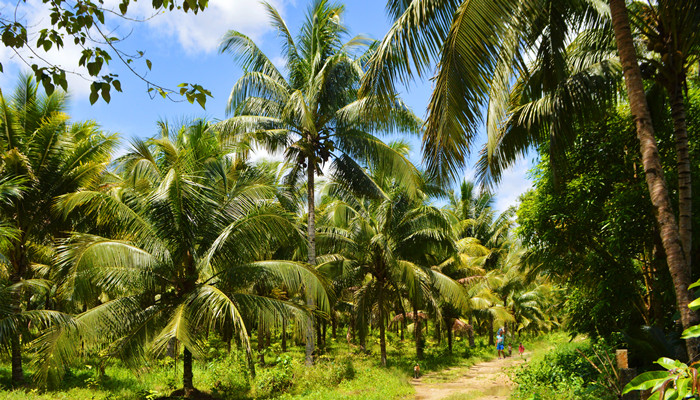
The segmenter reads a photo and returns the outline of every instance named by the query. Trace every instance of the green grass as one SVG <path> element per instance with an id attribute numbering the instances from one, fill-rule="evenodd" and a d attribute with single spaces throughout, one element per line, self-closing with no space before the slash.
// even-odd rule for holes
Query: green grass
<path id="1" fill-rule="evenodd" d="M 368 341 L 368 352 L 360 352 L 358 347 L 348 347 L 344 340 L 329 340 L 326 352 L 318 357 L 314 367 L 304 366 L 304 346 L 291 347 L 283 354 L 275 344 L 265 354 L 266 366 L 256 366 L 257 376 L 253 379 L 249 375 L 243 355 L 235 350 L 229 355 L 223 344 L 215 339 L 211 339 L 209 361 L 194 360 L 194 385 L 200 390 L 223 400 L 278 398 L 287 400 L 296 399 L 358 399 L 362 400 L 411 398 L 415 391 L 409 382 L 416 360 L 414 343 L 410 340 L 401 341 L 391 333 L 388 338 L 388 364 L 386 368 L 379 366 L 379 341 Z M 42 393 L 36 390 L 11 390 L 9 360 L 0 359 L 0 398 L 11 400 L 87 399 L 102 400 L 131 400 L 164 397 L 181 387 L 182 377 L 181 359 L 176 364 L 170 357 L 151 361 L 136 371 L 126 368 L 120 361 L 111 361 L 106 367 L 104 377 L 97 376 L 96 360 L 74 365 L 56 390 Z M 495 358 L 495 351 L 483 341 L 477 341 L 477 347 L 470 349 L 462 338 L 455 340 L 452 353 L 447 352 L 446 343 L 438 344 L 428 338 L 424 360 L 419 361 L 425 383 L 447 382 L 462 376 L 472 364 Z M 542 341 L 524 341 L 528 350 L 547 346 L 549 339 Z M 470 399 L 463 396 L 452 400 Z"/>

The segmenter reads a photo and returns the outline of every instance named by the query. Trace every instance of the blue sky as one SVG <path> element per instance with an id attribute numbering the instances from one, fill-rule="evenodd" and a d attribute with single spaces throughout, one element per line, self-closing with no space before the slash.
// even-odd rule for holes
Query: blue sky
<path id="1" fill-rule="evenodd" d="M 217 47 L 220 39 L 227 30 L 234 29 L 251 36 L 273 61 L 281 66 L 282 60 L 279 55 L 279 41 L 267 22 L 267 16 L 262 6 L 256 0 L 210 0 L 209 9 L 195 16 L 191 13 L 165 13 L 149 18 L 147 22 L 138 23 L 108 18 L 108 25 L 121 35 L 129 35 L 119 48 L 134 53 L 141 49 L 153 63 L 153 69 L 147 75 L 149 79 L 165 87 L 174 88 L 181 82 L 199 83 L 212 92 L 213 97 L 207 100 L 206 110 L 186 102 L 175 103 L 161 98 L 151 99 L 144 84 L 115 59 L 110 65 L 108 70 L 119 75 L 124 92 L 112 94 L 111 102 L 107 104 L 101 101 L 91 106 L 88 100 L 89 82 L 76 75 L 69 75 L 70 107 L 69 113 L 74 120 L 97 120 L 106 131 L 120 133 L 123 139 L 152 136 L 157 133 L 156 124 L 158 120 L 178 121 L 187 118 L 223 119 L 226 102 L 231 88 L 242 73 L 228 54 L 218 54 Z M 352 35 L 361 34 L 380 40 L 390 27 L 390 22 L 385 12 L 385 2 L 381 0 L 347 0 L 342 21 L 349 29 Z M 515 203 L 518 196 L 532 185 L 526 175 L 532 160 L 522 160 L 505 173 L 501 184 L 497 189 L 496 207 L 501 211 Z M 272 0 L 272 4 L 279 10 L 293 33 L 298 31 L 311 0 Z M 403 90 L 402 96 L 417 115 L 424 117 L 431 90 L 430 81 L 416 82 Z M 0 87 L 6 92 L 14 86 L 18 72 L 27 69 L 18 56 L 6 48 L 0 48 L 0 59 L 6 71 L 0 75 Z M 48 14 L 40 0 L 27 0 L 16 13 L 29 27 L 48 23 Z M 60 51 L 51 51 L 45 58 L 70 70 L 77 70 L 80 48 L 68 46 Z M 143 0 L 131 5 L 130 14 L 136 17 L 151 17 L 153 13 L 149 0 Z M 5 16 L 15 12 L 16 2 L 0 1 L 0 15 Z M 413 162 L 420 163 L 420 140 L 411 138 L 413 149 L 411 156 Z M 147 71 L 144 59 L 134 62 L 134 67 L 141 72 Z M 473 149 L 476 155 L 485 138 L 483 133 Z M 116 8 L 119 0 L 105 0 L 106 6 Z M 472 178 L 471 169 L 466 168 L 465 177 Z"/>

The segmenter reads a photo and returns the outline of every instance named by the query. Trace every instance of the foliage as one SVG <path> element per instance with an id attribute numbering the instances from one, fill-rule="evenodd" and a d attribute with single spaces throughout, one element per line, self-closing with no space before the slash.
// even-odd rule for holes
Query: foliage
<path id="1" fill-rule="evenodd" d="M 649 399 L 656 400 L 696 398 L 700 397 L 700 379 L 698 376 L 698 369 L 700 362 L 696 361 L 689 365 L 677 360 L 675 360 L 665 357 L 657 359 L 656 363 L 666 371 L 648 371 L 641 374 L 628 383 L 624 389 L 624 393 L 627 393 L 638 390 L 646 390 L 651 389 L 652 395 Z M 696 325 L 684 330 L 683 335 L 683 339 L 700 337 L 700 325 Z M 700 310 L 700 299 L 697 299 L 689 304 L 689 308 L 695 311 Z M 691 289 L 700 287 L 700 280 L 689 287 Z"/>
<path id="2" fill-rule="evenodd" d="M 597 370 L 579 351 L 583 352 L 587 357 L 594 357 L 594 351 L 609 351 L 605 346 L 596 345 L 589 342 L 575 342 L 571 343 L 557 343 L 555 349 L 548 351 L 542 360 L 532 361 L 513 373 L 513 381 L 519 385 L 513 394 L 511 399 L 534 400 L 561 399 L 568 400 L 581 399 L 585 400 L 604 399 L 612 399 L 617 398 L 602 385 L 597 383 L 601 378 Z"/>
<path id="3" fill-rule="evenodd" d="M 568 292 L 565 308 L 570 329 L 595 336 L 607 336 L 616 331 L 626 331 L 638 325 L 655 325 L 665 329 L 672 327 L 672 305 L 675 300 L 672 296 L 670 277 L 665 266 L 665 257 L 660 250 L 660 243 L 641 170 L 631 123 L 625 107 L 609 111 L 603 120 L 578 127 L 580 133 L 566 154 L 567 162 L 557 182 L 551 172 L 552 167 L 546 146 L 540 149 L 542 160 L 533 173 L 536 188 L 524 195 L 518 213 L 519 234 L 529 246 L 527 260 L 538 271 L 566 283 Z M 675 165 L 674 151 L 668 114 L 660 113 L 666 117 L 657 121 L 662 157 L 665 166 Z M 692 121 L 689 126 L 697 129 Z"/>
<path id="4" fill-rule="evenodd" d="M 18 54 L 19 58 L 31 68 L 38 82 L 42 84 L 47 94 L 52 94 L 56 87 L 68 91 L 67 73 L 75 73 L 60 65 L 47 63 L 42 54 L 54 49 L 62 49 L 67 41 L 82 47 L 78 65 L 82 68 L 81 76 L 92 81 L 90 88 L 90 102 L 94 103 L 101 97 L 108 104 L 111 98 L 111 89 L 122 91 L 121 83 L 116 74 L 110 73 L 99 76 L 114 58 L 125 64 L 129 71 L 147 83 L 149 92 L 167 97 L 172 94 L 184 95 L 190 103 L 196 101 L 203 107 L 210 92 L 197 84 L 181 83 L 177 90 L 165 88 L 152 82 L 146 78 L 146 74 L 137 72 L 132 65 L 134 60 L 143 58 L 144 52 L 139 50 L 135 56 L 120 49 L 119 43 L 126 38 L 115 37 L 115 22 L 130 21 L 139 21 L 128 14 L 132 0 L 119 0 L 117 8 L 105 6 L 104 1 L 81 0 L 74 2 L 63 0 L 40 0 L 49 13 L 49 22 L 43 21 L 34 27 L 17 16 L 23 14 L 22 1 L 15 4 L 15 12 L 8 12 L 0 21 L 0 31 L 3 45 Z M 208 0 L 152 0 L 153 11 L 157 13 L 165 11 L 176 12 L 184 11 L 196 13 L 206 8 Z M 149 71 L 152 66 L 152 62 L 145 58 L 145 65 Z M 37 59 L 43 61 L 45 65 L 29 62 Z M 24 56 L 23 50 L 30 53 L 29 57 Z M 0 74 L 3 69 L 0 63 Z"/>

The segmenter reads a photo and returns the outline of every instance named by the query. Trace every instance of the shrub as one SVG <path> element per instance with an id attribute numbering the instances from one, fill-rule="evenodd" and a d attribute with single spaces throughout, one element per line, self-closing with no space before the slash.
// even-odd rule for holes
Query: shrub
<path id="1" fill-rule="evenodd" d="M 512 395 L 512 399 L 533 400 L 599 400 L 616 398 L 610 392 L 596 382 L 601 378 L 596 370 L 576 349 L 580 350 L 590 358 L 593 352 L 591 345 L 587 343 L 572 343 L 560 345 L 546 354 L 543 360 L 530 363 L 515 372 L 513 379 L 519 386 Z"/>

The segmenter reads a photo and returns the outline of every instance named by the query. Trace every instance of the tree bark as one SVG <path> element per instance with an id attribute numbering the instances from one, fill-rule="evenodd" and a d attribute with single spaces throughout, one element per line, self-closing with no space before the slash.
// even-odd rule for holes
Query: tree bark
<path id="1" fill-rule="evenodd" d="M 193 373 L 192 369 L 193 363 L 193 359 L 192 354 L 185 345 L 183 355 L 183 386 L 185 397 L 189 397 L 194 391 L 193 380 Z"/>
<path id="2" fill-rule="evenodd" d="M 613 27 L 620 59 L 622 65 L 631 111 L 634 116 L 646 180 L 667 259 L 667 264 L 673 281 L 677 304 L 681 317 L 681 322 L 685 329 L 698 323 L 697 314 L 689 309 L 688 305 L 692 299 L 688 290 L 690 279 L 676 219 L 671 207 L 670 198 L 664 176 L 647 102 L 644 91 L 643 83 L 632 38 L 626 7 L 624 0 L 610 0 L 610 5 Z M 686 343 L 689 359 L 694 360 L 698 354 L 697 349 L 697 340 L 688 340 Z"/>
<path id="3" fill-rule="evenodd" d="M 337 323 L 338 323 L 337 319 L 337 315 L 335 311 L 332 311 L 331 314 L 331 322 L 332 338 L 337 340 Z"/>
<path id="4" fill-rule="evenodd" d="M 21 354 L 21 343 L 19 334 L 11 339 L 11 356 L 12 382 L 13 386 L 23 385 L 25 382 Z"/>
<path id="5" fill-rule="evenodd" d="M 316 263 L 315 230 L 315 193 L 314 189 L 315 175 L 315 163 L 312 155 L 307 158 L 308 163 L 307 168 L 307 187 L 308 217 L 307 221 L 308 239 L 308 263 L 313 267 Z M 314 319 L 312 315 L 308 322 L 308 326 L 306 330 L 306 340 L 305 359 L 306 365 L 314 365 L 313 355 L 315 346 L 314 333 Z M 311 309 L 315 308 L 314 300 L 307 293 L 307 306 Z M 312 142 L 309 134 L 308 140 L 310 144 Z"/>
<path id="6" fill-rule="evenodd" d="M 688 270 L 688 275 L 692 278 L 692 258 L 691 254 L 692 246 L 692 186 L 691 167 L 686 119 L 686 113 L 683 93 L 680 78 L 677 78 L 673 84 L 668 88 L 674 129 L 674 133 L 677 161 L 678 185 L 679 194 L 678 203 L 678 215 L 679 234 Z"/>
<path id="7" fill-rule="evenodd" d="M 420 318 L 418 314 L 418 309 L 414 305 L 414 332 L 416 344 L 416 354 L 418 359 L 422 359 L 424 354 L 423 353 L 423 345 L 422 340 L 421 323 Z"/>
<path id="8" fill-rule="evenodd" d="M 287 352 L 287 340 L 286 335 L 287 337 L 286 328 L 286 319 L 282 318 L 282 325 L 281 344 L 281 348 L 283 352 Z"/>
<path id="9" fill-rule="evenodd" d="M 384 367 L 386 367 L 387 361 L 386 338 L 385 325 L 385 320 L 382 309 L 383 309 L 383 305 L 381 303 L 379 306 L 379 318 L 380 342 L 381 364 Z"/>
<path id="10" fill-rule="evenodd" d="M 452 352 L 453 346 L 453 342 L 452 325 L 447 320 L 446 333 L 448 344 L 448 350 L 451 354 Z"/>
<path id="11" fill-rule="evenodd" d="M 265 366 L 264 349 L 265 337 L 263 323 L 263 319 L 260 315 L 259 319 L 257 331 L 257 349 L 259 357 L 259 361 L 261 365 Z"/>

